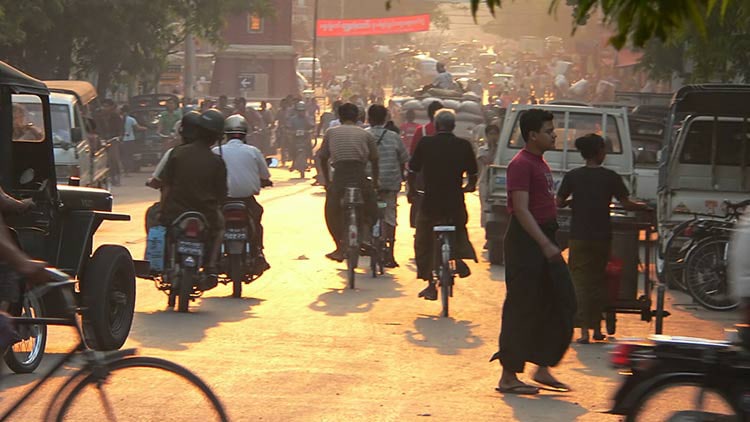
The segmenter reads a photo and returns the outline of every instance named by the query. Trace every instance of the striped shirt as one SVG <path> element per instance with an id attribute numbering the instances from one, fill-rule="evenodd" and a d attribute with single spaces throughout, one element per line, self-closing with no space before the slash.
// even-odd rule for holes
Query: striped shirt
<path id="1" fill-rule="evenodd" d="M 398 134 L 392 131 L 386 129 L 382 126 L 375 126 L 366 130 L 373 135 L 376 140 L 379 158 L 378 164 L 379 174 L 379 181 L 381 190 L 396 192 L 400 191 L 403 178 L 402 168 L 408 160 L 408 154 L 405 147 Z"/>
<path id="2" fill-rule="evenodd" d="M 364 163 L 378 158 L 378 152 L 376 144 L 376 139 L 369 133 L 363 129 L 351 124 L 345 124 L 340 126 L 330 128 L 325 133 L 323 141 L 319 152 L 321 159 L 330 159 L 334 166 L 337 162 L 346 161 L 358 161 Z"/>

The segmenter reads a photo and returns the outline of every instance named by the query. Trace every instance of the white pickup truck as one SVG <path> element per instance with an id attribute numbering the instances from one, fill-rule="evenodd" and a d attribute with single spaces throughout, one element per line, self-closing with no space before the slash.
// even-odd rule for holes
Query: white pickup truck
<path id="1" fill-rule="evenodd" d="M 567 171 L 585 164 L 574 144 L 578 137 L 591 133 L 597 133 L 603 136 L 607 142 L 608 152 L 604 165 L 621 175 L 631 191 L 635 183 L 634 157 L 627 120 L 627 111 L 623 108 L 605 108 L 577 105 L 548 104 L 544 105 L 519 105 L 515 104 L 507 110 L 494 163 L 488 168 L 489 174 L 486 179 L 488 195 L 484 208 L 486 223 L 485 227 L 491 264 L 502 264 L 504 251 L 503 246 L 503 239 L 509 220 L 507 209 L 506 172 L 508 163 L 525 146 L 519 128 L 519 117 L 523 111 L 533 108 L 539 108 L 550 111 L 555 117 L 554 122 L 557 134 L 556 149 L 545 153 L 544 157 L 552 171 L 556 190 Z M 561 227 L 560 236 L 563 246 L 566 242 L 570 221 L 570 210 L 560 210 L 559 221 Z"/>

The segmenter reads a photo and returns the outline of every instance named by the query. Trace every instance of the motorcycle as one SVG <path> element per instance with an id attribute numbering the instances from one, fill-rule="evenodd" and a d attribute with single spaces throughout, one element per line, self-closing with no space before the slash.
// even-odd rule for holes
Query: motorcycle
<path id="1" fill-rule="evenodd" d="M 201 296 L 203 292 L 214 287 L 202 270 L 205 263 L 205 258 L 209 252 L 210 244 L 208 225 L 204 216 L 198 212 L 190 211 L 182 214 L 176 219 L 170 227 L 156 226 L 148 228 L 148 236 L 146 256 L 151 264 L 152 277 L 158 289 L 166 293 L 168 297 L 168 308 L 172 309 L 177 305 L 178 312 L 188 312 L 189 302 Z"/>
<path id="2" fill-rule="evenodd" d="M 240 298 L 242 294 L 242 283 L 250 283 L 260 277 L 262 273 L 258 274 L 255 270 L 257 266 L 254 247 L 251 242 L 255 237 L 255 228 L 251 221 L 248 209 L 245 203 L 239 201 L 227 202 L 223 207 L 223 212 L 225 223 L 225 231 L 221 249 L 221 266 L 225 275 L 220 277 L 219 281 L 223 284 L 232 283 L 233 289 L 232 297 Z"/>
<path id="3" fill-rule="evenodd" d="M 611 354 L 611 363 L 627 377 L 616 393 L 614 407 L 608 413 L 626 416 L 626 421 L 652 420 L 657 421 L 750 421 L 750 327 L 737 325 L 736 341 L 720 341 L 683 337 L 653 336 L 644 342 L 619 344 Z"/>
<path id="4" fill-rule="evenodd" d="M 305 178 L 305 174 L 309 167 L 312 156 L 312 151 L 315 145 L 311 145 L 310 138 L 311 134 L 311 130 L 294 130 L 292 133 L 292 140 L 293 162 L 290 171 L 299 171 L 300 175 L 300 178 Z"/>

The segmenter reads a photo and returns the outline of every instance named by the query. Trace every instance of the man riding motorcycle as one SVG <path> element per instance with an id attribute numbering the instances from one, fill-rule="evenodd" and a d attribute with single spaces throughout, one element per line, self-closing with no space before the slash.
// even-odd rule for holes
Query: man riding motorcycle
<path id="1" fill-rule="evenodd" d="M 162 203 L 160 220 L 162 225 L 169 227 L 176 218 L 186 211 L 197 211 L 204 215 L 208 223 L 210 236 L 210 251 L 204 271 L 208 276 L 208 282 L 213 286 L 204 286 L 210 288 L 217 284 L 217 260 L 223 235 L 223 219 L 220 208 L 227 196 L 227 171 L 223 160 L 211 152 L 211 146 L 223 136 L 224 128 L 224 116 L 218 109 L 209 109 L 202 113 L 197 123 L 198 134 L 193 142 L 175 147 L 172 151 L 162 174 Z"/>
<path id="2" fill-rule="evenodd" d="M 226 165 L 227 173 L 228 196 L 227 201 L 240 201 L 245 203 L 255 228 L 255 237 L 252 242 L 256 265 L 252 270 L 254 275 L 260 275 L 270 267 L 263 254 L 263 228 L 261 222 L 264 209 L 255 199 L 255 195 L 259 194 L 262 187 L 272 186 L 270 179 L 270 174 L 264 157 L 258 148 L 245 144 L 245 141 L 249 126 L 247 120 L 241 115 L 235 114 L 226 118 L 224 125 L 224 132 L 227 138 L 227 143 L 213 148 L 213 153 L 222 157 Z"/>
<path id="3" fill-rule="evenodd" d="M 310 140 L 312 131 L 315 127 L 314 121 L 308 118 L 307 107 L 304 101 L 298 101 L 294 107 L 295 113 L 290 116 L 286 123 L 290 141 L 289 146 L 293 163 L 289 170 L 292 171 L 297 170 L 302 171 L 307 168 L 307 159 L 312 157 L 312 146 Z M 299 156 L 300 148 L 304 152 L 304 156 Z"/>

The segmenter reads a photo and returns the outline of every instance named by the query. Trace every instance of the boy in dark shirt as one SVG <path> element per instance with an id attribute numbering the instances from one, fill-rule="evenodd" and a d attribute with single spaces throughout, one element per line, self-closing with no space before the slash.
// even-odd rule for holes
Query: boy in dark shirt
<path id="1" fill-rule="evenodd" d="M 610 254 L 611 242 L 610 205 L 612 197 L 616 198 L 626 210 L 642 210 L 648 208 L 645 204 L 631 201 L 622 177 L 613 171 L 602 167 L 606 154 L 606 146 L 603 138 L 595 133 L 576 139 L 575 145 L 586 162 L 585 166 L 570 171 L 564 177 L 557 194 L 557 203 L 560 208 L 571 204 L 572 214 L 569 247 L 569 267 L 575 288 L 578 305 L 576 320 L 582 335 L 576 342 L 583 344 L 589 343 L 589 329 L 593 330 L 593 340 L 605 340 L 600 327 L 601 316 L 605 305 L 606 277 L 605 273 Z"/>

